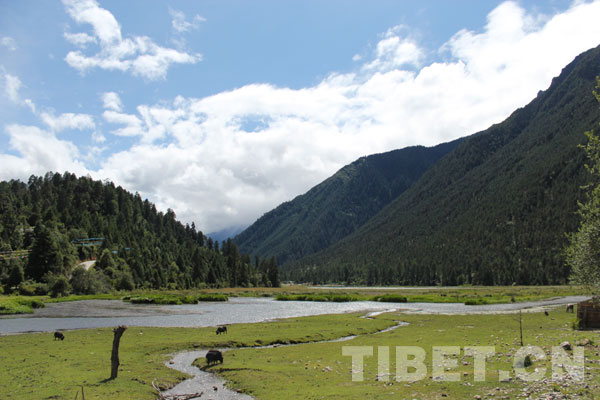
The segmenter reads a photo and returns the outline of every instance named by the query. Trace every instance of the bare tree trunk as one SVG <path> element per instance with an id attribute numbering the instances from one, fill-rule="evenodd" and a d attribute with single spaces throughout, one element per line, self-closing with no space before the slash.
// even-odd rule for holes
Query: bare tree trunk
<path id="1" fill-rule="evenodd" d="M 519 316 L 520 334 L 520 345 L 523 346 L 523 337 L 522 320 L 522 310 L 519 310 Z"/>
<path id="2" fill-rule="evenodd" d="M 124 325 L 117 328 L 113 329 L 114 335 L 112 351 L 111 360 L 111 374 L 110 379 L 112 380 L 117 378 L 118 368 L 120 364 L 119 357 L 119 351 L 120 339 L 124 332 L 128 328 Z"/>

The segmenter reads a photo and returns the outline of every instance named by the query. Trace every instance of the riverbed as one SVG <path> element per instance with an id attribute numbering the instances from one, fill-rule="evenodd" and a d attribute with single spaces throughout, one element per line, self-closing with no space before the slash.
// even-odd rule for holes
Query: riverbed
<path id="1" fill-rule="evenodd" d="M 389 303 L 365 301 L 338 303 L 330 302 L 278 301 L 271 298 L 256 298 L 234 297 L 225 302 L 203 302 L 191 305 L 153 305 L 133 304 L 117 300 L 89 300 L 47 304 L 45 308 L 35 310 L 34 314 L 6 316 L 0 317 L 0 335 L 33 332 L 48 332 L 60 330 L 112 327 L 121 325 L 134 326 L 177 327 L 202 327 L 241 323 L 263 322 L 276 319 L 315 315 L 368 311 L 400 310 L 412 313 L 451 314 L 511 312 L 521 309 L 534 309 L 578 302 L 586 299 L 585 295 L 564 297 L 531 302 L 472 306 L 467 306 L 461 303 Z"/>

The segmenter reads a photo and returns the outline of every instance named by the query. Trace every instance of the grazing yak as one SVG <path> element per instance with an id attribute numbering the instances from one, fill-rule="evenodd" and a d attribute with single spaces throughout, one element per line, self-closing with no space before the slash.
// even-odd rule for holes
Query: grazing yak
<path id="1" fill-rule="evenodd" d="M 217 328 L 216 333 L 218 335 L 222 333 L 227 333 L 227 327 L 225 326 L 221 326 Z"/>
<path id="2" fill-rule="evenodd" d="M 55 332 L 54 333 L 54 340 L 60 339 L 58 340 L 64 340 L 64 338 L 65 338 L 63 333 L 57 331 Z"/>
<path id="3" fill-rule="evenodd" d="M 569 312 L 574 313 L 574 304 L 568 304 L 566 308 L 566 312 Z"/>
<path id="4" fill-rule="evenodd" d="M 221 352 L 222 351 L 211 349 L 206 353 L 206 357 L 207 365 L 211 365 L 212 363 L 216 363 L 218 362 L 223 363 L 223 356 Z"/>

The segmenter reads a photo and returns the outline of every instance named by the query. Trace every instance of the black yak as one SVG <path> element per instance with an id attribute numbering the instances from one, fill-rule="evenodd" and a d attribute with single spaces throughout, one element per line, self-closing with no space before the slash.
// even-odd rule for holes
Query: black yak
<path id="1" fill-rule="evenodd" d="M 227 333 L 227 327 L 225 326 L 221 326 L 217 328 L 216 333 L 218 335 L 222 333 Z"/>
<path id="2" fill-rule="evenodd" d="M 574 313 L 574 304 L 568 304 L 566 308 L 566 312 L 569 312 Z"/>
<path id="3" fill-rule="evenodd" d="M 206 360 L 208 365 L 210 365 L 217 362 L 223 363 L 223 356 L 220 350 L 209 350 L 206 354 Z"/>
<path id="4" fill-rule="evenodd" d="M 61 339 L 59 340 L 64 340 L 64 338 L 65 338 L 63 333 L 57 331 L 55 332 L 54 333 L 54 340 Z"/>

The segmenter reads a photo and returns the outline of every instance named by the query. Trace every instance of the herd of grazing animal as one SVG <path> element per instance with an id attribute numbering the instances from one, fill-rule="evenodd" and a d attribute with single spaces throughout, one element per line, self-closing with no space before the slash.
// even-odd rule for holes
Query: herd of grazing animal
<path id="1" fill-rule="evenodd" d="M 223 363 L 223 355 L 221 351 L 212 349 L 206 353 L 206 357 L 207 365 L 210 365 L 218 362 Z M 55 330 L 54 335 L 54 340 L 62 340 L 66 339 L 63 333 Z M 217 336 L 222 333 L 227 333 L 227 326 L 219 326 L 216 331 Z"/>
<path id="2" fill-rule="evenodd" d="M 207 365 L 214 364 L 218 362 L 223 363 L 223 355 L 221 351 L 212 349 L 206 353 L 206 359 Z M 227 326 L 219 326 L 216 330 L 216 335 L 220 335 L 222 333 L 227 334 Z M 62 332 L 56 331 L 54 334 L 54 340 L 63 340 L 66 338 Z M 566 307 L 566 312 L 574 313 L 574 304 L 568 304 Z M 550 314 L 546 311 L 543 312 L 547 316 Z"/>
<path id="3" fill-rule="evenodd" d="M 223 356 L 221 351 L 213 349 L 210 349 L 206 354 L 206 361 L 209 366 L 214 363 L 220 362 L 222 365 L 223 361 Z M 226 334 L 227 332 L 227 327 L 225 326 L 219 326 L 216 330 L 216 335 L 220 335 L 222 333 Z"/>

